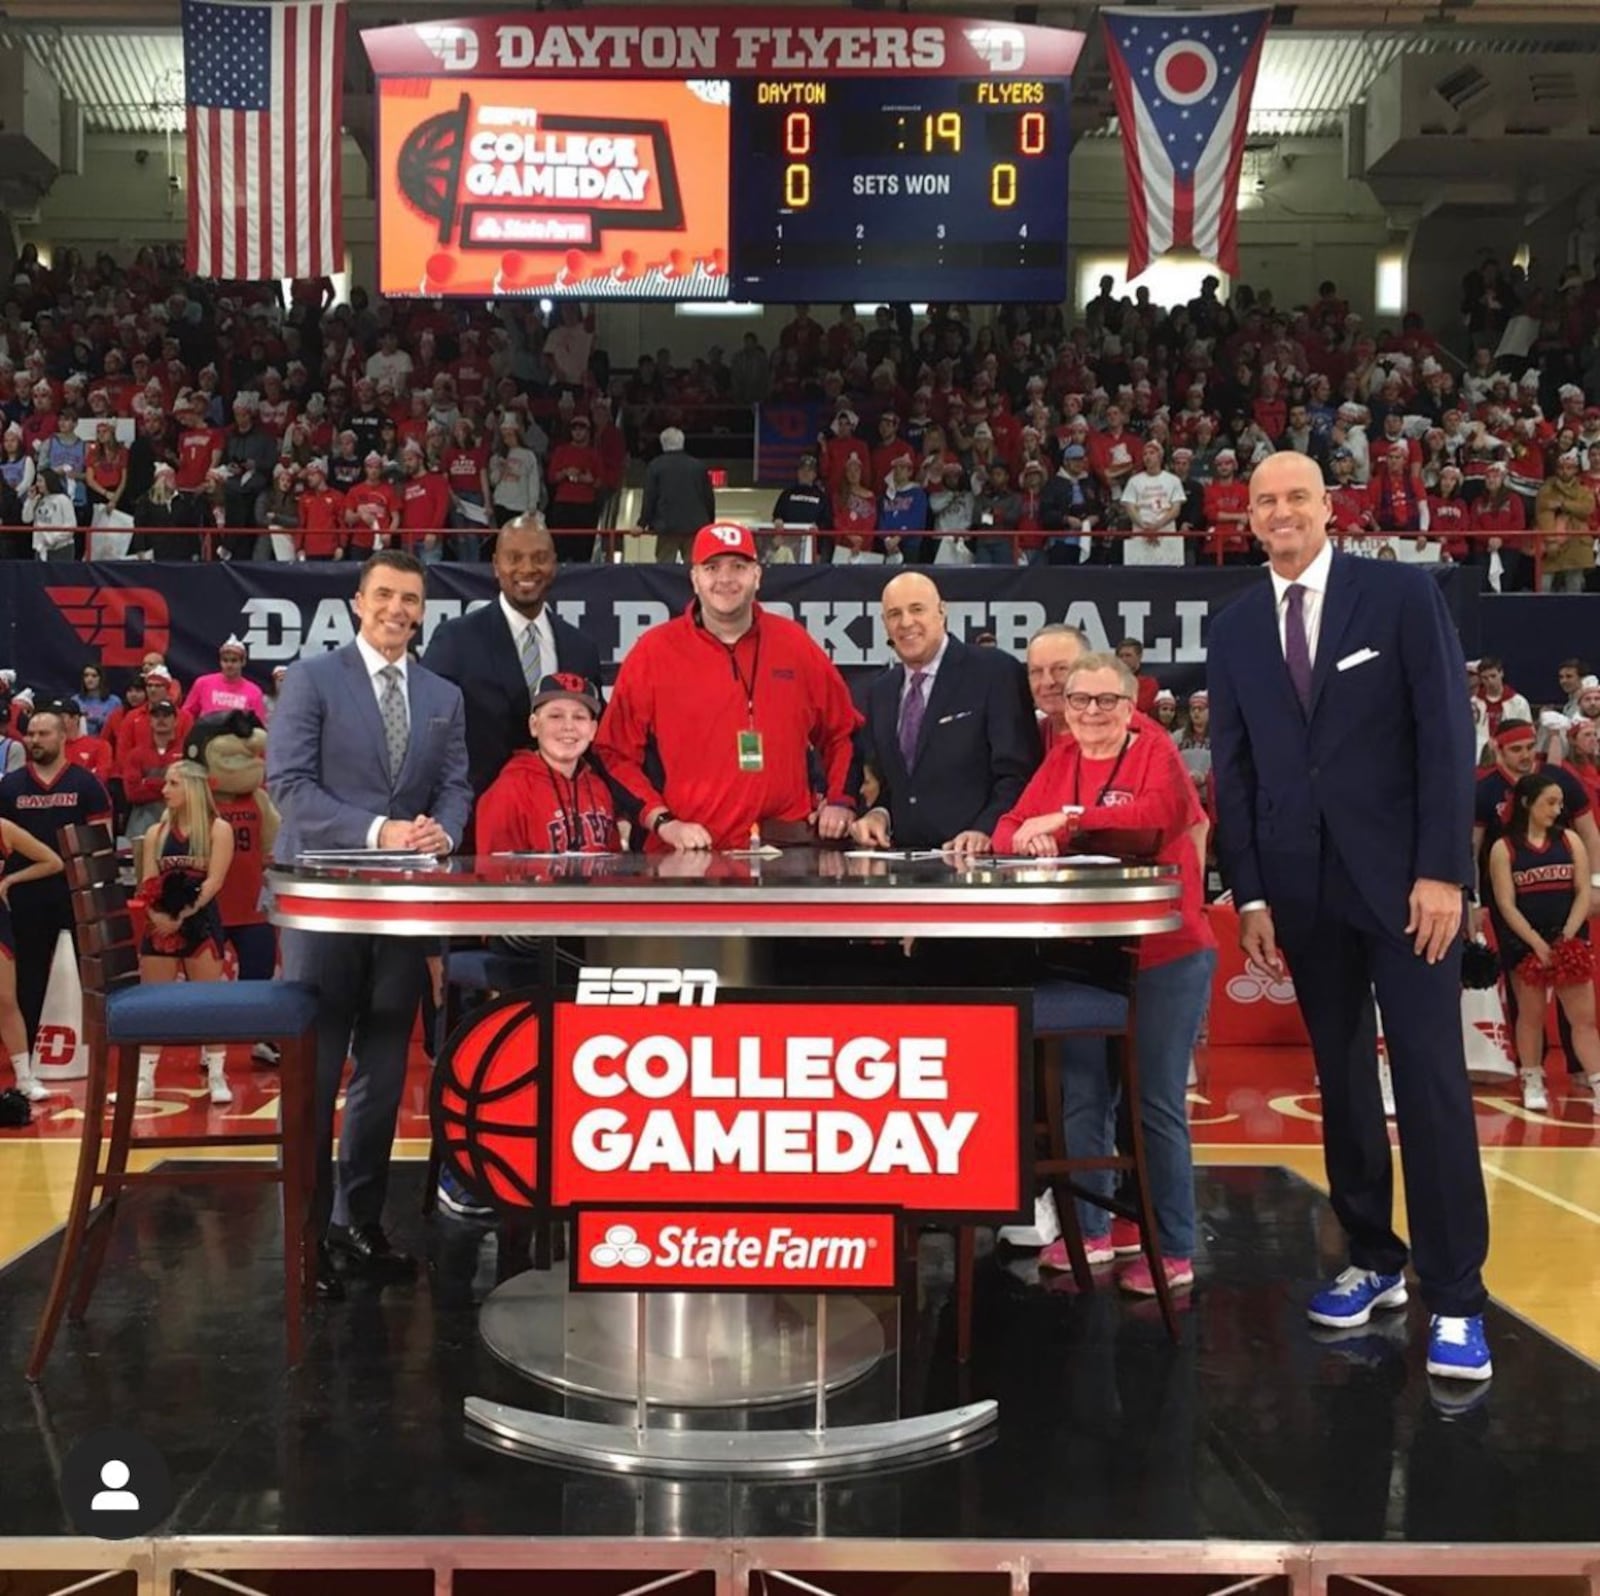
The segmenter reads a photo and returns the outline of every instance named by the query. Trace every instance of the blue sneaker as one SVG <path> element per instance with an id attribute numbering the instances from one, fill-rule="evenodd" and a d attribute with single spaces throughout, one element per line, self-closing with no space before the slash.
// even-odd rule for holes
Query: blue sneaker
<path id="1" fill-rule="evenodd" d="M 1431 1318 L 1426 1369 L 1429 1376 L 1476 1381 L 1488 1381 L 1492 1376 L 1492 1365 L 1481 1316 L 1457 1317 L 1435 1315 Z"/>
<path id="2" fill-rule="evenodd" d="M 1344 1270 L 1333 1283 L 1314 1294 L 1308 1305 L 1308 1316 L 1313 1324 L 1334 1329 L 1345 1329 L 1366 1325 L 1375 1309 L 1403 1307 L 1408 1299 L 1404 1276 L 1400 1273 L 1386 1275 L 1351 1267 Z"/>
<path id="3" fill-rule="evenodd" d="M 442 1168 L 439 1175 L 436 1194 L 439 1208 L 458 1218 L 471 1221 L 492 1221 L 497 1213 L 495 1209 L 478 1201 L 453 1174 L 448 1168 Z"/>

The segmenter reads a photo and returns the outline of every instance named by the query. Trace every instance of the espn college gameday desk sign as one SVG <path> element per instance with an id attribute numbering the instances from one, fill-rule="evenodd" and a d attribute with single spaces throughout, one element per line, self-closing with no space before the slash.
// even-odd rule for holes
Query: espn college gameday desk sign
<path id="1" fill-rule="evenodd" d="M 432 1118 L 441 1153 L 465 1185 L 506 1212 L 568 1221 L 568 1271 L 527 1270 L 485 1301 L 479 1330 L 494 1355 L 552 1391 L 632 1409 L 632 1422 L 596 1423 L 469 1398 L 467 1419 L 490 1444 L 601 1468 L 673 1474 L 816 1475 L 945 1452 L 981 1433 L 998 1415 L 993 1401 L 874 1423 L 827 1426 L 827 1394 L 866 1376 L 885 1354 L 883 1320 L 860 1296 L 901 1286 L 902 1228 L 931 1220 L 1003 1222 L 1031 1203 L 1032 1071 L 1027 991 L 777 988 L 763 972 L 761 954 L 781 938 L 1131 939 L 1176 925 L 1177 876 L 1166 867 L 1060 861 L 950 862 L 795 849 L 767 858 L 726 855 L 499 857 L 431 865 L 401 858 L 319 857 L 271 874 L 275 923 L 302 929 L 404 936 L 588 937 L 584 967 L 570 990 L 521 989 L 500 994 L 461 1021 L 436 1065 Z M 753 1428 L 729 1411 L 806 1405 L 808 1428 Z M 710 1408 L 718 1429 L 695 1428 L 694 1414 Z"/>

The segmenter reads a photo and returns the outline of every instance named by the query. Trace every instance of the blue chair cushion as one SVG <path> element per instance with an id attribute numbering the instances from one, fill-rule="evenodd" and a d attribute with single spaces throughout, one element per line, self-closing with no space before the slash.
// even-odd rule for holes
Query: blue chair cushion
<path id="1" fill-rule="evenodd" d="M 107 1004 L 107 1036 L 112 1043 L 195 1043 L 254 1042 L 265 1038 L 300 1035 L 315 1026 L 319 1001 L 316 989 L 303 983 L 278 980 L 245 980 L 129 986 L 112 993 Z"/>
<path id="2" fill-rule="evenodd" d="M 1085 1031 L 1112 1032 L 1125 1029 L 1128 1018 L 1128 1001 L 1125 995 L 1069 979 L 1044 982 L 1035 989 L 1032 1008 L 1034 1035 L 1062 1035 Z"/>
<path id="3" fill-rule="evenodd" d="M 522 957 L 494 950 L 469 948 L 450 951 L 446 965 L 448 981 L 451 985 L 474 991 L 504 991 L 524 986 L 539 984 L 543 977 L 543 961 L 536 957 Z"/>

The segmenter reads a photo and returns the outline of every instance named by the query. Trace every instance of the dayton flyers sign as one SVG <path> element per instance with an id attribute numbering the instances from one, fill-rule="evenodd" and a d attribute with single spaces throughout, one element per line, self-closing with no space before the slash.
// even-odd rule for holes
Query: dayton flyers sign
<path id="1" fill-rule="evenodd" d="M 667 19 L 663 12 L 618 9 L 577 18 L 567 11 L 516 13 L 363 30 L 362 40 L 376 76 L 415 78 L 456 74 L 507 75 L 542 73 L 578 76 L 711 78 L 741 75 L 831 77 L 892 72 L 963 76 L 1026 73 L 1043 76 L 1070 76 L 1082 47 L 1082 34 L 1054 28 L 928 16 L 900 19 L 823 9 L 794 9 L 765 17 L 759 12 L 682 8 Z"/>

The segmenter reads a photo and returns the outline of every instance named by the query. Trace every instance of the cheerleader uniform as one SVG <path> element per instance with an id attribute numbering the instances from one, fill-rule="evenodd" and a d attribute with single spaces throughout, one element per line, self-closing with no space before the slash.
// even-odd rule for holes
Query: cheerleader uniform
<path id="1" fill-rule="evenodd" d="M 1553 944 L 1561 935 L 1572 911 L 1575 895 L 1575 876 L 1573 856 L 1564 831 L 1550 831 L 1543 844 L 1537 847 L 1508 833 L 1504 839 L 1510 852 L 1511 872 L 1517 910 L 1547 943 Z M 1513 973 L 1532 950 L 1510 930 L 1499 911 L 1497 902 L 1491 902 L 1491 914 L 1503 970 Z M 1578 939 L 1588 941 L 1589 931 L 1587 923 L 1578 930 Z"/>
<path id="2" fill-rule="evenodd" d="M 15 964 L 15 942 L 10 907 L 0 899 L 0 957 Z M 4 874 L 10 851 L 5 844 L 3 838 L 0 838 L 0 875 Z"/>
<path id="3" fill-rule="evenodd" d="M 223 956 L 223 929 L 217 904 L 214 900 L 180 923 L 175 933 L 158 932 L 148 923 L 139 949 L 142 955 L 188 959 L 208 950 L 220 960 Z M 166 836 L 158 862 L 151 907 L 159 909 L 160 885 L 170 875 L 180 875 L 192 880 L 196 893 L 203 886 L 208 870 L 208 863 L 190 854 L 188 839 L 172 827 Z"/>

